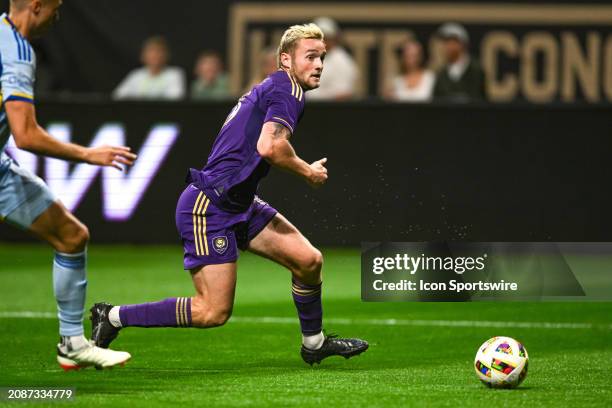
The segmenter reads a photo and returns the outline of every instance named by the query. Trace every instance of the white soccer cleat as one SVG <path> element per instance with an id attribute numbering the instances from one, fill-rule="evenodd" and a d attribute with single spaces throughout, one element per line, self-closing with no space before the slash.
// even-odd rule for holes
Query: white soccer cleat
<path id="1" fill-rule="evenodd" d="M 100 348 L 94 345 L 93 342 L 89 342 L 86 346 L 76 350 L 71 350 L 70 345 L 58 344 L 57 348 L 58 352 L 57 356 L 57 360 L 61 367 L 66 371 L 73 370 L 78 370 L 90 366 L 96 366 L 96 368 L 110 368 L 118 365 L 123 366 L 132 357 L 128 352 L 118 351 Z"/>

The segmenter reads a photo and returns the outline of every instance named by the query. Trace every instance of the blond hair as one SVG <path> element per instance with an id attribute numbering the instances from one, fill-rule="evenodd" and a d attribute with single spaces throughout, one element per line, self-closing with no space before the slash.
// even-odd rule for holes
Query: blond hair
<path id="1" fill-rule="evenodd" d="M 324 35 L 321 29 L 315 23 L 308 23 L 310 24 L 296 25 L 290 27 L 284 32 L 277 50 L 277 64 L 280 69 L 282 67 L 281 60 L 281 54 L 284 53 L 292 54 L 299 40 L 304 39 L 313 39 L 324 40 Z"/>

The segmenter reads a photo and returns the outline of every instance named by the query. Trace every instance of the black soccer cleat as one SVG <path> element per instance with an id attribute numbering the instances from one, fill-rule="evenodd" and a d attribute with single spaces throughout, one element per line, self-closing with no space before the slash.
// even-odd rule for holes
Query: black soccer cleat
<path id="1" fill-rule="evenodd" d="M 104 302 L 94 304 L 90 311 L 91 312 L 90 319 L 92 323 L 92 330 L 91 339 L 97 347 L 108 348 L 111 343 L 117 336 L 120 329 L 114 326 L 110 323 L 108 315 L 113 306 L 111 304 Z"/>
<path id="2" fill-rule="evenodd" d="M 347 359 L 362 353 L 368 349 L 369 345 L 366 341 L 360 339 L 346 338 L 339 338 L 335 335 L 326 335 L 322 347 L 316 350 L 308 349 L 302 345 L 301 350 L 301 355 L 304 361 L 309 364 L 320 363 L 324 359 L 330 356 L 338 355 Z"/>

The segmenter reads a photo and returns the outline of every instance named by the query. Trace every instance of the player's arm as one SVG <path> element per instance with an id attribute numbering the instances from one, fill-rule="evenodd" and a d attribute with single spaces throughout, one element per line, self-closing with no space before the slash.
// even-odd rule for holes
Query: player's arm
<path id="1" fill-rule="evenodd" d="M 137 156 L 130 152 L 130 148 L 126 147 L 103 146 L 88 148 L 75 144 L 61 142 L 49 135 L 36 121 L 34 105 L 28 101 L 6 101 L 5 109 L 13 137 L 18 148 L 42 155 L 66 160 L 82 162 L 105 166 L 112 166 L 122 171 L 120 164 L 132 165 Z"/>
<path id="2" fill-rule="evenodd" d="M 288 128 L 276 122 L 269 121 L 264 124 L 257 145 L 257 151 L 266 161 L 272 165 L 297 175 L 301 177 L 314 187 L 322 185 L 328 179 L 327 170 L 324 166 L 327 160 L 326 157 L 310 164 L 298 157 L 289 140 L 291 132 Z"/>

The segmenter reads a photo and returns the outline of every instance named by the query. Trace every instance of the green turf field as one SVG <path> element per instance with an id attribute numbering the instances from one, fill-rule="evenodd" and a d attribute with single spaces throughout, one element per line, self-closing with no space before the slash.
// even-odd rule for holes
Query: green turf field
<path id="1" fill-rule="evenodd" d="M 303 363 L 299 355 L 299 327 L 291 299 L 289 274 L 267 261 L 243 253 L 239 266 L 235 319 L 223 327 L 209 330 L 187 329 L 125 329 L 113 345 L 134 355 L 127 367 L 104 371 L 88 370 L 64 373 L 55 362 L 57 323 L 53 318 L 9 318 L 13 312 L 54 312 L 50 267 L 51 251 L 41 246 L 17 246 L 1 243 L 0 248 L 0 386 L 76 387 L 76 398 L 69 406 L 101 407 L 106 406 L 156 407 L 178 404 L 209 406 L 383 406 L 612 406 L 612 303 L 364 303 L 360 302 L 359 253 L 355 250 L 325 250 L 324 307 L 328 331 L 367 339 L 372 346 L 365 354 L 350 360 L 332 358 L 313 368 Z M 181 247 L 111 247 L 92 245 L 89 258 L 89 286 L 87 306 L 99 300 L 121 303 L 142 302 L 192 294 L 189 276 L 181 270 Z M 521 387 L 515 390 L 489 390 L 479 383 L 471 367 L 476 349 L 484 340 L 495 335 L 508 335 L 523 341 L 530 354 L 530 373 Z M 569 328 L 536 324 L 531 327 L 493 328 L 489 322 L 588 323 Z M 396 319 L 395 325 L 385 319 Z"/>

